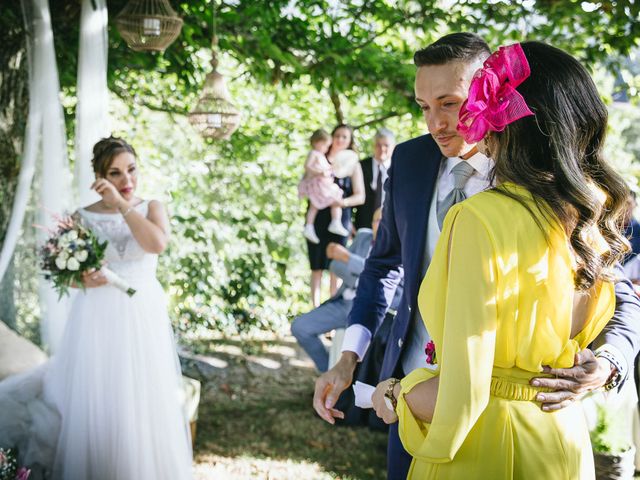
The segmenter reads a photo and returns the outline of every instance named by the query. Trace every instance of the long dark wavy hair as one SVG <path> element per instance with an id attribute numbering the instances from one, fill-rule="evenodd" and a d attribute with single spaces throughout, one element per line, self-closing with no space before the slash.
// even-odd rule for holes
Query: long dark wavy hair
<path id="1" fill-rule="evenodd" d="M 624 181 L 603 158 L 603 146 L 606 132 L 608 113 L 587 70 L 575 59 L 564 51 L 543 43 L 530 41 L 521 44 L 531 69 L 531 76 L 517 87 L 535 116 L 525 117 L 507 126 L 504 132 L 493 132 L 487 142 L 495 162 L 494 175 L 499 182 L 509 181 L 522 186 L 531 192 L 538 208 L 549 218 L 557 217 L 567 233 L 577 262 L 575 285 L 580 290 L 588 290 L 601 278 L 612 279 L 611 267 L 629 250 L 629 243 L 621 233 L 623 213 L 629 190 Z M 599 255 L 587 238 L 587 230 L 596 225 L 611 249 L 606 255 Z M 593 188 L 598 188 L 607 195 L 603 205 Z M 497 191 L 515 198 L 513 193 L 499 187 Z"/>

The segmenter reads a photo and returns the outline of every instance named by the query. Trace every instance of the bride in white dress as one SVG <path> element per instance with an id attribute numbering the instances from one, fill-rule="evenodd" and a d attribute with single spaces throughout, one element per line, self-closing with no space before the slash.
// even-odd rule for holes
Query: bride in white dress
<path id="1" fill-rule="evenodd" d="M 166 247 L 169 227 L 167 213 L 159 201 L 144 201 L 135 196 L 137 181 L 136 156 L 133 148 L 121 139 L 112 137 L 101 140 L 94 148 L 93 165 L 97 180 L 92 187 L 103 197 L 99 202 L 77 211 L 84 223 L 102 239 L 109 242 L 106 256 L 109 267 L 138 291 L 132 298 L 110 285 L 100 270 L 84 276 L 85 291 L 80 290 L 74 300 L 61 345 L 51 360 L 38 369 L 0 381 L 0 447 L 18 446 L 21 464 L 33 468 L 33 478 L 73 480 L 179 480 L 192 478 L 190 440 L 187 422 L 179 404 L 180 370 L 164 293 L 155 276 L 158 256 Z"/>

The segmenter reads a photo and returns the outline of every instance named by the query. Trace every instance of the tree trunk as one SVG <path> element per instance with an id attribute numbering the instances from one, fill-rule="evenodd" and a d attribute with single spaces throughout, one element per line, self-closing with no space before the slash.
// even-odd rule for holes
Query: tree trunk
<path id="1" fill-rule="evenodd" d="M 341 107 L 341 104 L 338 92 L 331 90 L 330 97 L 332 102 L 334 106 L 336 116 L 337 124 L 339 125 L 344 124 L 344 114 Z"/>

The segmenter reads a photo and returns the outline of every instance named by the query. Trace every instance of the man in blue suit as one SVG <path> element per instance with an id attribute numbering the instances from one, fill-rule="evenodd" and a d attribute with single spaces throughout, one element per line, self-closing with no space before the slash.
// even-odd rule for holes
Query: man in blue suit
<path id="1" fill-rule="evenodd" d="M 466 144 L 457 132 L 458 112 L 466 97 L 473 74 L 490 54 L 487 44 L 478 36 L 466 33 L 456 33 L 444 37 L 414 55 L 417 68 L 415 86 L 416 100 L 423 112 L 430 134 L 407 141 L 396 147 L 385 188 L 384 212 L 377 240 L 362 272 L 345 334 L 341 357 L 337 364 L 317 379 L 313 406 L 322 419 L 332 423 L 343 414 L 333 408 L 340 393 L 350 385 L 356 364 L 361 359 L 384 316 L 397 284 L 404 274 L 404 294 L 388 341 L 380 379 L 401 378 L 416 368 L 427 366 L 424 349 L 429 337 L 417 308 L 418 291 L 439 237 L 442 220 L 454 196 L 459 200 L 490 187 L 493 162 L 478 152 L 476 146 Z M 600 387 L 613 388 L 623 383 L 640 345 L 640 303 L 627 280 L 616 284 L 616 314 L 598 340 L 599 347 L 596 351 L 586 350 L 580 353 L 573 368 L 553 371 L 554 377 L 533 379 L 534 385 L 547 386 L 554 391 L 538 396 L 545 410 L 559 409 L 586 392 Z M 390 427 L 387 457 L 388 479 L 405 479 L 411 460 L 399 441 L 396 422 Z"/>

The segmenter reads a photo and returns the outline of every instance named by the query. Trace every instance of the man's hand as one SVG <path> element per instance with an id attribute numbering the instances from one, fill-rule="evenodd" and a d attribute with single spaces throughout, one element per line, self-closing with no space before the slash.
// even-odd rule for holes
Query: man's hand
<path id="1" fill-rule="evenodd" d="M 341 357 L 334 367 L 324 373 L 316 380 L 315 389 L 313 400 L 313 407 L 321 418 L 331 424 L 335 424 L 335 418 L 344 418 L 344 413 L 333 408 L 341 393 L 351 385 L 357 361 L 357 355 L 353 352 L 343 352 Z"/>
<path id="2" fill-rule="evenodd" d="M 387 379 L 377 385 L 372 397 L 373 407 L 378 417 L 388 424 L 396 423 L 398 420 L 398 416 L 394 410 L 389 409 L 386 399 L 384 395 L 387 390 L 389 384 L 392 379 Z M 396 399 L 399 394 L 401 386 L 397 383 L 394 388 L 394 395 Z"/>
<path id="3" fill-rule="evenodd" d="M 542 409 L 546 411 L 553 411 L 561 409 L 588 393 L 601 387 L 605 384 L 612 374 L 612 364 L 604 358 L 597 358 L 591 350 L 586 349 L 575 355 L 574 367 L 564 369 L 555 369 L 545 366 L 543 372 L 557 378 L 537 377 L 531 379 L 531 385 L 552 389 L 552 392 L 542 392 L 536 395 L 536 400 L 542 403 Z"/>
<path id="4" fill-rule="evenodd" d="M 327 245 L 326 251 L 326 255 L 329 259 L 341 261 L 347 263 L 350 257 L 350 253 L 348 249 L 341 245 L 337 243 L 332 242 Z"/>

